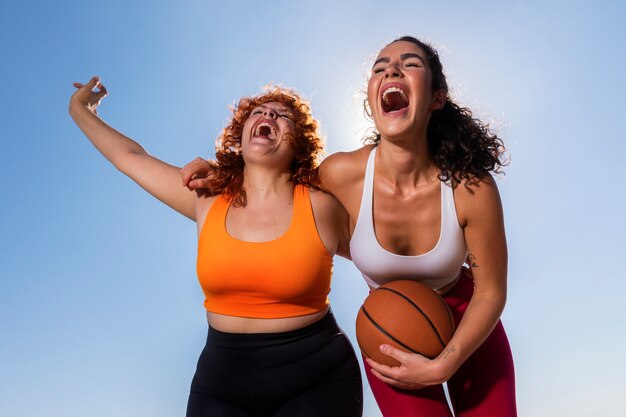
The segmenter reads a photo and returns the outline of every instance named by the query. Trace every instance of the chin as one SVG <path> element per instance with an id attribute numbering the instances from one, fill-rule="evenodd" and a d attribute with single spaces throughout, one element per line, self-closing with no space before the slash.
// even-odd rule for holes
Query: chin
<path id="1" fill-rule="evenodd" d="M 410 125 L 408 124 L 401 126 L 403 125 L 395 126 L 385 126 L 387 127 L 377 129 L 380 134 L 386 138 L 390 139 L 404 137 L 411 135 L 412 130 Z"/>

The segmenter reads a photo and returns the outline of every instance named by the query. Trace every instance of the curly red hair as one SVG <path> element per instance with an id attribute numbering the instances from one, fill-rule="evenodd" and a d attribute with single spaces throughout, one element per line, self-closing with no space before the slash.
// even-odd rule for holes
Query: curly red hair
<path id="1" fill-rule="evenodd" d="M 318 130 L 319 126 L 318 122 L 312 117 L 310 104 L 293 90 L 278 86 L 270 85 L 264 87 L 264 92 L 258 96 L 241 98 L 236 106 L 232 108 L 232 117 L 216 141 L 216 161 L 211 162 L 214 170 L 209 188 L 213 194 L 223 194 L 231 198 L 234 206 L 245 206 L 247 202 L 246 193 L 243 187 L 243 175 L 244 161 L 240 151 L 241 142 L 244 123 L 249 117 L 253 109 L 260 105 L 271 102 L 279 102 L 287 106 L 293 111 L 295 124 L 294 133 L 290 140 L 295 150 L 295 157 L 290 165 L 291 181 L 296 184 L 319 188 L 318 165 L 318 159 L 323 151 L 323 140 Z"/>

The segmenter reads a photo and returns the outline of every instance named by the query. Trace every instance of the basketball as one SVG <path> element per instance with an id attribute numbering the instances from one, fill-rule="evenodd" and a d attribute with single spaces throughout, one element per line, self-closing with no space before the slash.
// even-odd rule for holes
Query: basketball
<path id="1" fill-rule="evenodd" d="M 380 352 L 379 348 L 380 344 L 388 344 L 406 352 L 417 353 L 432 359 L 439 355 L 451 338 L 455 327 L 452 314 L 444 299 L 432 289 L 418 282 L 409 280 L 396 280 L 381 286 L 372 292 L 365 300 L 358 313 L 356 321 L 356 334 L 359 347 L 363 354 L 377 362 L 391 366 L 399 366 L 400 362 Z"/>

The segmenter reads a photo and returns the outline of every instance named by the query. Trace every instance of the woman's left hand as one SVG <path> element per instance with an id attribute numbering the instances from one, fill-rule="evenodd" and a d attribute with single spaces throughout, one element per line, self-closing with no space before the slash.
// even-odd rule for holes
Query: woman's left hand
<path id="1" fill-rule="evenodd" d="M 405 352 L 388 345 L 381 345 L 381 352 L 400 362 L 401 366 L 393 367 L 378 363 L 369 358 L 365 359 L 372 368 L 372 373 L 382 381 L 388 384 L 401 389 L 419 389 L 427 386 L 440 384 L 446 381 L 449 377 L 445 376 L 436 360 L 431 360 L 421 355 Z"/>

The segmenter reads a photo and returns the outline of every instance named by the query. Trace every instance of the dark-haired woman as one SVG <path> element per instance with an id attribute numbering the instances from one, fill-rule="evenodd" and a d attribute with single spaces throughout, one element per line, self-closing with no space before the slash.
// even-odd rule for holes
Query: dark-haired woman
<path id="1" fill-rule="evenodd" d="M 402 37 L 390 43 L 377 55 L 368 84 L 367 106 L 377 132 L 371 144 L 353 152 L 332 154 L 320 166 L 321 186 L 336 197 L 349 213 L 352 233 L 350 248 L 352 259 L 372 289 L 393 279 L 412 279 L 425 283 L 440 293 L 452 309 L 457 325 L 456 333 L 439 357 L 431 359 L 383 345 L 380 351 L 400 361 L 401 366 L 392 368 L 366 359 L 367 378 L 384 417 L 451 416 L 442 385 L 446 380 L 455 416 L 516 416 L 514 371 L 510 347 L 499 319 L 506 301 L 507 252 L 502 209 L 497 187 L 490 173 L 500 171 L 503 146 L 501 140 L 467 110 L 452 102 L 438 55 L 432 47 L 412 37 Z M 207 172 L 208 162 L 195 161 L 183 170 L 185 182 L 189 182 L 193 174 Z M 193 187 L 205 186 L 208 182 L 198 179 L 189 183 Z"/>
<path id="2" fill-rule="evenodd" d="M 258 96 L 241 100 L 220 138 L 211 195 L 198 195 L 181 185 L 179 169 L 151 156 L 136 142 L 105 124 L 97 115 L 96 110 L 107 91 L 95 77 L 86 84 L 74 84 L 78 89 L 70 100 L 70 113 L 77 124 L 98 150 L 120 170 L 157 198 L 198 224 L 198 276 L 204 293 L 209 329 L 206 345 L 199 359 L 188 402 L 187 417 L 305 417 L 314 416 L 359 417 L 362 413 L 362 393 L 360 372 L 354 350 L 332 316 L 328 302 L 333 254 L 347 254 L 347 216 L 339 203 L 330 195 L 310 187 L 317 184 L 317 156 L 323 148 L 316 121 L 311 117 L 309 105 L 291 90 L 273 88 Z"/>
<path id="3" fill-rule="evenodd" d="M 498 171 L 501 165 L 502 142 L 466 109 L 460 107 L 451 100 L 439 57 L 433 48 L 412 37 L 404 37 L 390 43 L 377 55 L 368 84 L 367 103 L 377 131 L 374 144 L 349 153 L 333 154 L 322 163 L 320 170 L 323 186 L 345 206 L 354 225 L 350 245 L 352 259 L 372 289 L 393 279 L 413 279 L 427 284 L 440 293 L 451 307 L 458 326 L 453 338 L 438 357 L 431 360 L 417 354 L 406 353 L 389 346 L 382 346 L 380 351 L 400 361 L 401 366 L 393 368 L 366 359 L 367 377 L 384 416 L 451 416 L 441 384 L 446 380 L 455 416 L 516 416 L 516 408 L 513 362 L 508 341 L 499 319 L 506 301 L 507 252 L 502 209 L 498 191 L 489 171 Z"/>

